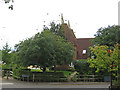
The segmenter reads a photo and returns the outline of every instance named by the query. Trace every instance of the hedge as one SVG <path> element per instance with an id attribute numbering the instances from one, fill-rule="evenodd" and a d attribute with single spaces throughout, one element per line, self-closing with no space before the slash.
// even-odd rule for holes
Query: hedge
<path id="1" fill-rule="evenodd" d="M 46 82 L 50 82 L 63 81 L 67 81 L 67 76 L 64 75 L 64 72 L 37 72 L 33 72 L 29 70 L 16 69 L 14 70 L 13 71 L 13 77 L 17 79 L 21 79 L 22 81 L 22 75 L 29 75 L 30 77 L 29 76 L 29 81 L 33 81 L 33 73 L 34 73 L 35 79 L 34 80 L 37 81 Z M 27 80 L 27 78 L 24 79 Z"/>

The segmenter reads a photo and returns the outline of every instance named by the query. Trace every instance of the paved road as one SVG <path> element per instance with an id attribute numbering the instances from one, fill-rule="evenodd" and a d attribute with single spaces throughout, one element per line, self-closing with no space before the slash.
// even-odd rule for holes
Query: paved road
<path id="1" fill-rule="evenodd" d="M 107 88 L 105 90 L 108 90 L 108 88 L 110 84 L 105 82 L 60 82 L 62 83 L 58 82 L 29 82 L 23 81 L 12 79 L 8 79 L 8 80 L 5 78 L 3 78 L 2 81 L 2 83 L 0 81 L 0 87 L 2 85 L 2 88 L 99 88 L 99 89 L 99 90 L 103 90 L 104 89 L 100 89 L 101 88 Z"/>

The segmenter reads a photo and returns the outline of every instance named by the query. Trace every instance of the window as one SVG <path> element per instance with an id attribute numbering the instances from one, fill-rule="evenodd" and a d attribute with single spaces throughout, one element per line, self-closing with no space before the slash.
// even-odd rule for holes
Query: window
<path id="1" fill-rule="evenodd" d="M 83 52 L 81 53 L 86 54 L 87 52 L 87 50 L 83 50 Z"/>

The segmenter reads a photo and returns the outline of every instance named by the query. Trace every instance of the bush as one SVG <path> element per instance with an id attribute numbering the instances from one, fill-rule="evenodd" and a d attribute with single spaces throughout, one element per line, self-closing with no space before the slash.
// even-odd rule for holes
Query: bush
<path id="1" fill-rule="evenodd" d="M 92 68 L 90 68 L 88 62 L 87 64 L 87 59 L 83 59 L 81 60 L 77 60 L 73 61 L 74 67 L 77 72 L 79 72 L 79 74 L 94 74 L 94 72 Z"/>

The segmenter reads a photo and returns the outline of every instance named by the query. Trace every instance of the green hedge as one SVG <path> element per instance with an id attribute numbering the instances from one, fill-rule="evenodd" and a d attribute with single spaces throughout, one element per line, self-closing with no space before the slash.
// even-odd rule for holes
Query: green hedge
<path id="1" fill-rule="evenodd" d="M 17 78 L 22 79 L 22 77 L 20 76 L 25 75 L 29 75 L 30 76 L 29 79 L 31 82 L 33 79 L 33 73 L 34 73 L 35 77 L 35 81 L 47 82 L 51 82 L 62 81 L 67 81 L 67 77 L 69 73 L 67 71 L 66 73 L 68 74 L 65 74 L 65 72 L 31 72 L 33 71 L 28 70 L 16 69 L 14 70 L 13 71 L 13 77 L 17 79 Z M 27 80 L 27 78 L 24 79 Z"/>

